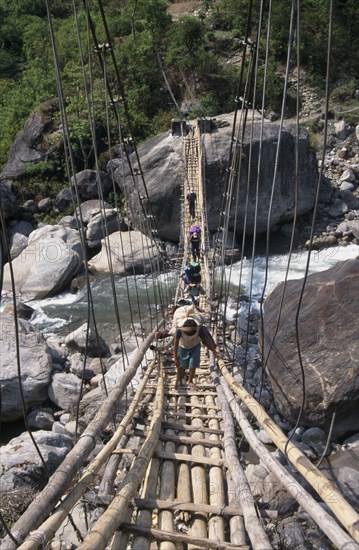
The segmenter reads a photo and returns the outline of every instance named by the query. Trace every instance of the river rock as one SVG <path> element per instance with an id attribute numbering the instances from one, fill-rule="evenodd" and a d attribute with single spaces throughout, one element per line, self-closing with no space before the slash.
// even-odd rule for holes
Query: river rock
<path id="1" fill-rule="evenodd" d="M 138 147 L 138 154 L 141 160 L 141 171 L 146 174 L 146 192 L 141 181 L 134 186 L 132 174 L 126 163 L 114 171 L 117 184 L 126 197 L 129 215 L 135 227 L 141 227 L 144 207 L 148 214 L 154 215 L 161 240 L 179 241 L 181 218 L 180 200 L 181 196 L 182 170 L 178 168 L 183 165 L 183 140 L 170 132 L 165 132 L 146 141 Z M 243 233 L 243 223 L 246 206 L 246 193 L 248 173 L 250 177 L 246 232 L 251 235 L 255 231 L 259 233 L 266 231 L 272 184 L 280 125 L 274 122 L 265 122 L 262 136 L 260 120 L 255 120 L 252 133 L 251 123 L 247 123 L 243 146 L 242 160 L 241 181 L 235 183 L 239 190 L 238 200 L 233 201 L 229 215 L 229 232 L 234 230 L 234 220 L 237 220 L 237 233 Z M 204 149 L 206 206 L 210 233 L 216 233 L 218 226 L 230 151 L 229 145 L 231 138 L 234 113 L 219 115 L 214 122 L 215 129 L 211 132 L 202 134 L 201 139 Z M 296 130 L 294 125 L 286 125 L 281 132 L 281 145 L 276 172 L 276 181 L 270 219 L 270 227 L 280 222 L 292 222 L 294 211 Z M 300 174 L 298 211 L 300 215 L 313 207 L 315 195 L 315 183 L 317 179 L 317 167 L 315 158 L 309 146 L 308 133 L 302 128 L 299 139 Z M 256 184 L 260 152 L 263 171 L 259 180 L 259 199 L 257 212 L 255 206 Z M 131 169 L 135 171 L 138 166 L 134 152 L 131 156 Z M 257 214 L 256 229 L 253 222 Z M 250 158 L 252 166 L 247 166 Z M 144 198 L 140 202 L 139 195 Z"/>
<path id="2" fill-rule="evenodd" d="M 117 385 L 118 380 L 126 369 L 131 363 L 131 359 L 137 354 L 139 342 L 137 348 L 130 353 L 127 354 L 127 358 L 125 355 L 122 355 L 111 357 L 111 360 L 117 357 L 116 361 L 113 362 L 104 376 L 104 379 L 100 380 L 99 387 L 103 389 L 106 387 L 107 391 L 109 391 Z M 140 365 L 143 369 L 153 357 L 153 354 L 151 350 L 148 350 L 145 355 Z M 109 364 L 112 362 L 110 361 L 107 363 Z"/>
<path id="3" fill-rule="evenodd" d="M 105 209 L 109 209 L 112 207 L 108 203 L 99 199 L 92 199 L 84 202 L 78 207 L 76 209 L 76 213 L 77 215 L 85 225 L 90 221 L 91 217 L 99 213 Z"/>
<path id="4" fill-rule="evenodd" d="M 35 488 L 42 489 L 47 481 L 47 477 L 44 467 L 37 451 L 28 433 L 26 432 L 13 439 L 6 445 L 1 447 L 1 460 L 0 483 L 2 492 L 9 492 L 25 485 L 30 485 Z M 34 437 L 50 475 L 53 473 L 71 449 L 73 445 L 72 440 L 69 436 L 41 430 L 33 433 Z"/>
<path id="5" fill-rule="evenodd" d="M 98 334 L 93 326 L 88 327 L 86 322 L 82 326 L 69 334 L 64 338 L 64 342 L 67 347 L 72 350 L 79 351 L 81 354 L 86 352 L 88 357 L 107 357 L 111 354 L 109 348 L 104 339 Z"/>
<path id="6" fill-rule="evenodd" d="M 336 481 L 348 502 L 359 512 L 359 470 L 346 466 L 342 466 L 339 470 L 338 476 L 336 479 Z"/>
<path id="7" fill-rule="evenodd" d="M 138 231 L 131 231 L 129 232 L 116 232 L 111 234 L 108 239 L 102 240 L 102 247 L 101 252 L 92 258 L 88 263 L 89 268 L 92 273 L 109 273 L 110 270 L 108 258 L 108 254 L 111 254 L 112 266 L 113 273 L 117 275 L 133 275 L 143 273 L 148 273 L 152 269 L 159 270 L 161 265 L 161 255 L 154 241 L 150 239 Z"/>
<path id="8" fill-rule="evenodd" d="M 72 176 L 70 182 L 74 189 L 76 184 L 80 198 L 83 200 L 94 199 L 98 199 L 101 195 L 105 196 L 112 190 L 112 180 L 106 172 L 86 169 Z"/>
<path id="9" fill-rule="evenodd" d="M 55 420 L 51 409 L 48 408 L 44 409 L 36 409 L 29 412 L 27 416 L 27 421 L 29 429 L 40 430 L 51 430 Z"/>
<path id="10" fill-rule="evenodd" d="M 18 202 L 16 196 L 12 193 L 11 188 L 11 181 L 7 180 L 2 180 L 4 181 L 0 181 L 0 201 L 3 212 L 4 219 L 6 220 L 16 214 L 18 210 Z"/>
<path id="11" fill-rule="evenodd" d="M 72 407 L 78 403 L 81 390 L 81 380 L 75 375 L 71 373 L 59 372 L 53 374 L 48 390 L 48 395 L 52 402 L 56 404 L 60 409 L 67 410 L 71 410 Z"/>
<path id="12" fill-rule="evenodd" d="M 26 165 L 33 164 L 45 158 L 45 153 L 49 150 L 48 139 L 50 133 L 58 130 L 59 124 L 54 122 L 55 118 L 50 115 L 57 110 L 57 104 L 56 100 L 49 100 L 39 106 L 38 110 L 33 113 L 28 119 L 23 127 L 17 135 L 11 147 L 9 155 L 9 159 L 0 175 L 0 179 L 13 178 L 26 175 Z"/>
<path id="13" fill-rule="evenodd" d="M 39 299 L 56 294 L 67 287 L 72 279 L 79 271 L 82 265 L 81 245 L 78 231 L 62 226 L 44 226 L 30 234 L 27 246 L 18 257 L 13 260 L 12 264 L 14 275 L 16 291 L 30 299 Z M 12 285 L 10 269 L 7 263 L 4 269 L 3 291 L 12 292 Z"/>
<path id="14" fill-rule="evenodd" d="M 309 275 L 306 282 L 299 315 L 299 336 L 305 379 L 305 401 L 301 424 L 308 427 L 313 426 L 322 427 L 326 432 L 331 420 L 332 412 L 336 411 L 336 419 L 333 433 L 338 436 L 358 429 L 359 379 L 359 371 L 357 367 L 358 349 L 357 326 L 357 302 L 356 298 L 359 294 L 359 258 L 338 263 L 328 270 Z M 287 281 L 277 335 L 268 359 L 267 368 L 277 408 L 280 414 L 289 421 L 295 423 L 300 410 L 304 391 L 296 341 L 296 318 L 299 298 L 303 285 L 303 279 Z M 264 358 L 268 355 L 269 345 L 276 331 L 284 283 L 280 283 L 270 293 L 264 302 Z"/>
<path id="15" fill-rule="evenodd" d="M 47 398 L 47 387 L 50 381 L 52 366 L 52 362 L 45 341 L 40 334 L 33 332 L 25 321 L 19 321 L 18 326 L 19 331 L 20 367 L 25 410 L 41 405 Z M 0 371 L 1 393 L 1 417 L 4 422 L 14 421 L 23 417 L 23 413 L 17 368 L 17 352 L 15 343 L 14 318 L 2 312 L 0 319 Z"/>
<path id="16" fill-rule="evenodd" d="M 70 372 L 71 372 L 80 378 L 82 378 L 86 381 L 90 380 L 99 372 L 94 372 L 90 366 L 90 360 L 92 365 L 91 359 L 84 361 L 85 356 L 80 353 L 75 353 L 69 358 L 70 368 Z M 101 359 L 95 358 L 99 360 Z"/>
<path id="17" fill-rule="evenodd" d="M 116 209 L 106 209 L 99 212 L 97 212 L 92 215 L 87 226 L 86 236 L 88 245 L 91 248 L 97 247 L 101 242 L 102 239 L 115 232 L 118 232 L 121 225 L 121 217 Z"/>
<path id="18" fill-rule="evenodd" d="M 300 550 L 307 550 L 306 540 L 304 531 L 300 523 L 293 518 L 285 518 L 279 522 L 276 529 L 276 533 L 273 540 L 276 548 L 280 548 Z"/>
<path id="19" fill-rule="evenodd" d="M 304 431 L 301 437 L 302 442 L 310 447 L 315 451 L 317 455 L 321 456 L 325 449 L 328 437 L 324 431 L 317 427 L 314 427 Z M 329 446 L 326 455 L 330 454 L 330 444 Z"/>
<path id="20" fill-rule="evenodd" d="M 65 188 L 60 190 L 58 194 L 56 195 L 54 203 L 58 211 L 63 212 L 68 209 L 68 208 L 73 207 L 74 200 L 73 195 L 70 189 L 69 188 Z"/>
<path id="21" fill-rule="evenodd" d="M 61 550 L 74 549 L 79 546 L 79 532 L 83 538 L 84 538 L 93 524 L 97 521 L 102 513 L 102 508 L 89 506 L 87 502 L 79 501 L 71 510 L 71 520 L 68 515 L 61 526 L 56 532 L 51 546 L 51 550 Z"/>
<path id="22" fill-rule="evenodd" d="M 354 219 L 356 220 L 347 220 L 342 222 L 338 225 L 337 230 L 347 234 L 352 234 L 354 237 L 359 238 L 359 219 Z"/>

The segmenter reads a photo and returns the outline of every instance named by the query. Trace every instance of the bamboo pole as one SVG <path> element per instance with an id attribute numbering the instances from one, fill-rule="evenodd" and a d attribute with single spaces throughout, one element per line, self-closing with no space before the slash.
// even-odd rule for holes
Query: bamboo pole
<path id="1" fill-rule="evenodd" d="M 148 378 L 150 373 L 154 368 L 155 362 L 151 362 L 143 379 L 125 415 L 115 433 L 111 439 L 92 462 L 76 485 L 59 505 L 55 509 L 52 514 L 37 530 L 32 532 L 29 538 L 20 546 L 21 550 L 34 550 L 46 541 L 50 540 L 73 507 L 85 492 L 90 483 L 94 480 L 95 476 L 103 464 L 108 458 L 122 439 L 126 429 L 130 422 L 131 422 L 143 393 Z"/>
<path id="2" fill-rule="evenodd" d="M 270 437 L 275 445 L 284 453 L 293 466 L 299 471 L 315 490 L 322 499 L 329 507 L 356 542 L 359 542 L 359 515 L 345 499 L 335 485 L 319 470 L 310 461 L 285 435 L 282 431 L 269 416 L 263 407 L 237 382 L 232 377 L 226 367 L 223 360 L 219 359 L 218 364 L 223 376 L 230 387 L 240 398 Z"/>
<path id="3" fill-rule="evenodd" d="M 232 516 L 229 521 L 230 537 L 231 543 L 235 544 L 242 545 L 246 544 L 247 540 L 245 528 L 244 521 L 243 517 L 239 515 Z M 237 509 L 237 510 L 241 509 L 240 501 L 236 494 L 235 488 L 235 484 L 232 479 L 229 471 L 227 469 L 227 486 L 228 494 L 229 506 Z"/>
<path id="4" fill-rule="evenodd" d="M 108 460 L 106 464 L 105 470 L 99 485 L 98 494 L 99 499 L 106 504 L 109 504 L 113 497 L 112 490 L 118 467 L 118 465 L 121 459 L 121 453 L 117 452 L 120 449 L 126 447 L 131 434 L 134 433 L 135 424 L 151 400 L 151 396 L 146 396 L 141 402 L 125 431 L 125 435 L 121 438 L 116 448 Z M 136 394 L 131 403 L 131 407 L 135 404 L 137 395 L 140 390 L 141 386 L 137 390 Z M 120 425 L 125 421 L 125 417 Z"/>
<path id="5" fill-rule="evenodd" d="M 140 452 L 120 486 L 117 494 L 105 512 L 87 535 L 84 541 L 78 548 L 82 550 L 101 550 L 105 549 L 109 540 L 124 520 L 128 508 L 128 504 L 133 497 L 139 486 L 144 476 L 155 448 L 158 443 L 162 420 L 164 402 L 163 373 L 162 365 L 160 365 L 160 373 L 155 401 L 154 402 L 154 409 L 149 432 L 141 448 Z"/>
<path id="6" fill-rule="evenodd" d="M 257 514 L 255 501 L 245 474 L 238 458 L 237 446 L 236 446 L 234 425 L 232 415 L 229 414 L 225 415 L 228 405 L 227 400 L 220 385 L 217 386 L 218 400 L 222 408 L 224 436 L 224 449 L 228 467 L 233 482 L 239 493 L 239 497 L 244 518 L 245 527 L 254 550 L 267 550 L 272 548 L 268 536 L 260 519 Z"/>
<path id="7" fill-rule="evenodd" d="M 158 476 L 160 463 L 159 459 L 152 458 L 147 470 L 146 478 L 144 484 L 143 491 L 142 491 L 144 498 L 154 499 L 157 495 Z M 153 510 L 142 509 L 138 514 L 136 525 L 142 527 L 152 528 L 152 520 Z M 148 537 L 139 535 L 135 537 L 132 547 L 132 550 L 150 550 L 150 541 Z M 154 509 L 157 506 L 153 506 Z"/>
<path id="8" fill-rule="evenodd" d="M 128 546 L 129 532 L 124 530 L 117 530 L 114 534 L 110 543 L 107 547 L 108 550 L 127 550 Z M 124 523 L 131 523 L 131 521 L 133 510 L 133 506 L 128 504 L 127 509 L 124 513 Z"/>
<path id="9" fill-rule="evenodd" d="M 193 502 L 197 504 L 208 504 L 208 496 L 206 482 L 206 473 L 205 468 L 201 465 L 193 465 L 191 469 L 191 475 L 193 498 Z M 191 537 L 196 537 L 207 538 L 207 514 L 199 513 L 195 515 L 189 531 Z M 204 459 L 205 457 L 205 448 L 201 445 L 196 445 L 192 447 L 192 456 Z M 194 415 L 197 411 L 200 416 L 201 412 L 200 405 L 198 397 L 194 396 L 191 399 L 192 408 Z M 199 427 L 203 427 L 203 421 L 199 418 L 193 418 L 192 425 L 194 428 Z M 197 439 L 204 438 L 203 432 L 195 431 L 193 434 Z M 193 549 L 196 547 L 190 544 L 188 549 Z"/>
<path id="10" fill-rule="evenodd" d="M 262 443 L 258 439 L 253 429 L 230 390 L 226 382 L 222 378 L 221 383 L 222 387 L 232 411 L 240 426 L 248 442 L 253 450 L 270 471 L 274 473 L 280 482 L 317 524 L 326 536 L 335 544 L 337 548 L 345 550 L 359 550 L 359 545 L 355 543 L 351 537 L 338 525 L 333 517 L 325 511 L 322 507 L 302 486 L 293 476 L 291 476 L 284 466 L 278 462 Z"/>
<path id="11" fill-rule="evenodd" d="M 190 467 L 187 462 L 180 462 L 178 468 L 177 485 L 176 492 L 177 496 L 177 500 L 182 503 L 191 503 L 191 486 Z M 178 405 L 178 412 L 182 414 L 185 410 L 186 400 L 185 396 L 180 396 L 177 401 Z M 190 516 L 189 512 L 181 509 L 179 516 L 179 518 L 186 523 L 188 522 Z M 188 446 L 185 444 L 179 444 L 178 447 L 177 452 L 183 454 L 188 454 Z M 182 439 L 184 433 L 187 433 L 180 430 L 179 435 L 180 439 Z M 190 440 L 192 438 L 185 438 L 186 440 Z"/>
<path id="12" fill-rule="evenodd" d="M 175 496 L 175 465 L 174 461 L 168 460 L 164 460 L 162 463 L 160 481 L 160 487 L 159 498 L 163 500 L 170 499 L 168 500 L 173 500 Z M 171 532 L 175 531 L 175 528 L 173 512 L 169 510 L 163 510 L 158 513 L 159 523 L 159 529 L 165 531 Z M 176 449 L 176 443 L 169 441 L 164 444 L 164 451 L 170 453 L 175 453 Z M 171 542 L 167 541 L 160 544 L 160 550 L 176 550 L 176 545 Z M 170 429 L 165 431 L 165 435 L 174 436 L 174 431 Z"/>
<path id="13" fill-rule="evenodd" d="M 221 506 L 225 505 L 224 493 L 223 474 L 221 467 L 214 466 L 210 468 L 209 475 L 209 499 L 211 505 Z M 215 514 L 210 516 L 208 524 L 208 537 L 211 539 L 218 540 L 222 542 L 225 540 L 225 524 L 224 519 L 221 515 Z M 222 458 L 220 449 L 215 447 L 210 447 L 209 452 L 209 457 L 213 460 L 219 460 Z M 205 400 L 209 411 L 215 411 L 214 398 L 208 395 Z M 210 419 L 208 422 L 209 427 L 215 429 L 219 429 L 219 422 L 215 419 Z M 211 441 L 218 442 L 219 436 L 215 434 L 209 434 L 209 440 Z M 209 408 L 212 404 L 213 409 Z"/>

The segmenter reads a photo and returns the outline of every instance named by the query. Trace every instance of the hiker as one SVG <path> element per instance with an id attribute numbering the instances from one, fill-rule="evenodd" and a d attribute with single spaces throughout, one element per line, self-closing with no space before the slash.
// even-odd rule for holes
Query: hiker
<path id="1" fill-rule="evenodd" d="M 201 233 L 201 229 L 198 225 L 193 225 L 190 227 L 188 240 L 191 245 L 191 252 L 193 260 L 193 262 L 195 262 L 199 261 L 200 257 L 200 245 Z"/>
<path id="2" fill-rule="evenodd" d="M 200 314 L 210 315 L 209 312 L 202 309 L 189 298 L 181 298 L 177 300 L 175 305 L 170 308 L 167 312 L 167 316 L 173 316 L 172 328 L 168 329 L 163 329 L 156 331 L 155 336 L 156 340 L 162 339 L 174 335 L 177 325 L 177 319 L 182 317 L 182 313 L 177 311 L 180 308 L 187 307 L 183 310 L 183 315 L 187 314 L 191 314 L 198 317 L 198 321 L 205 322 L 205 318 Z"/>
<path id="3" fill-rule="evenodd" d="M 219 350 L 216 346 L 211 334 L 207 328 L 201 324 L 199 320 L 193 316 L 186 316 L 178 322 L 174 337 L 174 361 L 177 371 L 177 381 L 176 386 L 182 386 L 185 370 L 189 367 L 188 385 L 190 389 L 196 390 L 198 388 L 193 381 L 196 369 L 200 364 L 200 356 L 201 342 L 211 351 L 217 356 L 219 355 Z"/>
<path id="4" fill-rule="evenodd" d="M 195 192 L 194 192 L 192 188 L 191 191 L 188 193 L 186 197 L 188 205 L 189 205 L 189 213 L 191 218 L 194 219 L 195 217 L 195 213 L 196 197 L 197 197 Z"/>
<path id="5" fill-rule="evenodd" d="M 183 271 L 181 275 L 181 279 L 184 284 L 181 288 L 182 291 L 185 291 L 187 287 L 191 284 L 201 283 L 201 267 L 199 263 L 195 262 L 191 262 L 186 264 L 183 269 Z"/>
<path id="6" fill-rule="evenodd" d="M 193 303 L 196 305 L 198 304 L 198 299 L 200 295 L 204 295 L 205 293 L 204 289 L 201 284 L 192 282 L 190 282 L 187 289 L 187 292 Z"/>

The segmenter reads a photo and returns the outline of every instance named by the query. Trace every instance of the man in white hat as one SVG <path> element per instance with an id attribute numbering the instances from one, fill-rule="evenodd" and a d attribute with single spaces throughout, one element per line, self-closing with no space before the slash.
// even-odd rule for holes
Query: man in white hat
<path id="1" fill-rule="evenodd" d="M 177 370 L 177 386 L 182 385 L 185 369 L 189 367 L 189 374 L 188 381 L 190 389 L 198 389 L 193 382 L 196 368 L 200 366 L 200 352 L 201 342 L 211 351 L 217 355 L 220 353 L 208 329 L 199 323 L 195 318 L 188 317 L 178 322 L 174 338 L 174 360 Z"/>

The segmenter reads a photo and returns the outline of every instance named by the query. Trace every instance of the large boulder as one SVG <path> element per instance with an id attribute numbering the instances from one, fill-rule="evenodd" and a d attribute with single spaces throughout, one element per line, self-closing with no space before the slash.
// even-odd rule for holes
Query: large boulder
<path id="1" fill-rule="evenodd" d="M 48 135 L 59 131 L 59 124 L 54 122 L 54 118 L 52 115 L 58 108 L 56 100 L 50 100 L 40 105 L 38 110 L 31 115 L 20 132 L 17 135 L 10 150 L 9 159 L 0 175 L 0 179 L 13 178 L 26 175 L 26 165 L 35 163 L 43 159 L 46 159 L 49 152 L 57 146 L 48 144 Z"/>
<path id="2" fill-rule="evenodd" d="M 29 330 L 29 325 L 24 321 L 20 321 L 18 325 L 19 335 L 19 363 L 25 411 L 32 407 L 40 405 L 47 400 L 47 387 L 50 382 L 52 367 L 52 359 L 45 342 L 39 334 Z M 1 419 L 5 422 L 15 421 L 23 417 L 24 412 L 21 397 L 19 382 L 14 320 L 13 316 L 2 312 L 0 319 L 0 372 L 1 394 Z"/>
<path id="3" fill-rule="evenodd" d="M 328 270 L 308 276 L 305 286 L 299 313 L 299 342 L 304 374 L 304 388 L 298 352 L 296 333 L 296 317 L 304 279 L 287 281 L 282 304 L 283 288 L 284 282 L 277 285 L 266 298 L 264 306 L 264 358 L 267 358 L 267 369 L 272 387 L 277 408 L 284 417 L 293 422 L 297 420 L 305 391 L 304 409 L 301 420 L 301 425 L 328 427 L 333 413 L 335 412 L 334 434 L 338 436 L 359 429 L 359 422 L 357 413 L 359 402 L 359 369 L 358 365 L 359 351 L 358 326 L 359 258 L 339 262 Z"/>
<path id="4" fill-rule="evenodd" d="M 123 226 L 122 218 L 116 209 L 109 208 L 93 214 L 88 223 L 86 233 L 86 237 L 89 248 L 94 248 L 100 245 L 102 239 L 115 232 L 118 232 Z"/>
<path id="5" fill-rule="evenodd" d="M 123 276 L 126 275 L 132 275 L 151 272 L 151 269 L 158 270 L 161 263 L 161 255 L 155 244 L 155 242 L 138 231 L 132 231 L 128 232 L 116 232 L 111 234 L 108 239 L 103 239 L 101 252 L 92 258 L 88 263 L 90 272 L 93 273 L 106 273 L 110 272 L 109 257 L 109 252 L 111 255 L 111 265 L 114 274 Z"/>
<path id="6" fill-rule="evenodd" d="M 13 193 L 11 189 L 12 184 L 11 181 L 5 180 L 0 182 L 0 202 L 3 213 L 4 219 L 6 220 L 12 216 L 14 216 L 18 211 L 18 202 L 16 197 Z"/>
<path id="7" fill-rule="evenodd" d="M 9 224 L 7 229 L 9 243 L 10 247 L 10 255 L 12 259 L 16 258 L 25 249 L 28 244 L 28 238 L 30 234 L 34 231 L 34 227 L 28 222 L 24 221 L 15 221 L 15 220 Z"/>
<path id="8" fill-rule="evenodd" d="M 234 200 L 231 207 L 228 230 L 242 234 L 246 207 L 248 201 L 246 233 L 266 232 L 273 178 L 275 173 L 275 184 L 270 221 L 270 228 L 279 222 L 292 221 L 295 207 L 296 147 L 298 145 L 300 166 L 298 196 L 298 214 L 309 211 L 313 207 L 315 195 L 315 184 L 317 180 L 317 167 L 314 153 L 310 149 L 308 135 L 304 128 L 297 139 L 295 125 L 286 125 L 279 136 L 280 127 L 279 123 L 265 122 L 262 136 L 261 129 L 261 121 L 257 118 L 252 125 L 247 124 L 243 146 L 240 179 L 234 182 L 234 188 L 239 190 L 238 200 Z M 178 242 L 180 233 L 181 216 L 180 199 L 184 168 L 183 142 L 182 138 L 167 132 L 158 135 L 138 146 L 138 155 L 141 160 L 141 170 L 145 175 L 146 191 L 143 187 L 141 179 L 137 177 L 136 186 L 126 162 L 115 170 L 115 178 L 118 185 L 125 194 L 129 216 L 136 227 L 140 227 L 144 209 L 149 214 L 154 214 L 161 239 Z M 206 202 L 210 233 L 217 232 L 230 153 L 230 146 L 232 135 L 233 113 L 217 117 L 214 130 L 202 135 L 201 140 L 203 150 Z M 256 184 L 259 176 L 259 195 L 257 225 L 254 229 Z M 138 169 L 134 152 L 131 156 L 132 171 Z M 247 177 L 249 176 L 249 196 L 246 202 Z M 281 142 L 278 159 L 276 155 L 279 137 Z M 260 174 L 258 174 L 259 158 L 261 152 Z"/>
<path id="9" fill-rule="evenodd" d="M 71 281 L 78 273 L 82 266 L 81 243 L 78 231 L 65 226 L 44 226 L 30 234 L 27 247 L 12 262 L 15 283 L 16 293 L 20 293 L 28 299 L 41 299 L 55 294 L 67 288 Z M 12 292 L 12 282 L 10 269 L 7 263 L 4 269 L 3 291 Z"/>
<path id="10" fill-rule="evenodd" d="M 70 350 L 78 352 L 85 353 L 89 357 L 106 357 L 110 355 L 110 351 L 108 346 L 104 339 L 99 335 L 94 326 L 84 323 L 84 324 L 69 334 L 64 339 L 64 343 Z"/>
<path id="11" fill-rule="evenodd" d="M 80 198 L 84 200 L 97 199 L 103 195 L 104 196 L 108 195 L 112 188 L 112 180 L 106 172 L 86 169 L 71 177 L 71 184 L 73 187 L 77 186 L 78 191 Z"/>
<path id="12" fill-rule="evenodd" d="M 55 372 L 52 377 L 51 382 L 48 388 L 48 394 L 51 401 L 57 405 L 60 409 L 67 410 L 71 410 L 78 402 L 82 387 L 81 381 L 75 374 L 63 372 Z"/>
<path id="13" fill-rule="evenodd" d="M 3 493 L 12 491 L 25 486 L 29 485 L 33 488 L 42 489 L 47 480 L 45 469 L 38 452 L 28 432 L 26 432 L 11 440 L 6 446 L 2 446 L 1 451 L 1 465 L 0 478 L 1 490 Z M 63 460 L 71 449 L 73 445 L 71 437 L 63 434 L 57 434 L 41 430 L 32 434 L 34 438 L 50 476 Z"/>

